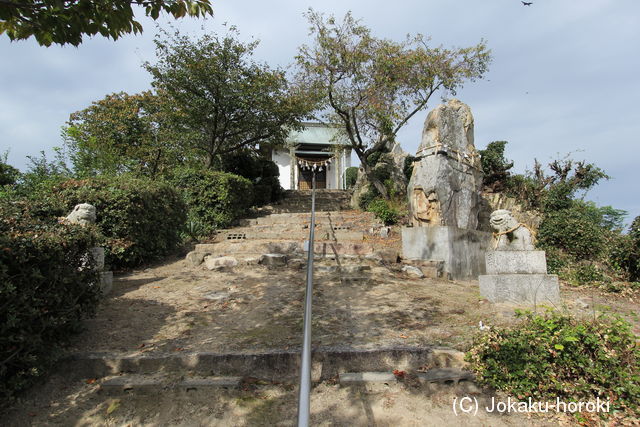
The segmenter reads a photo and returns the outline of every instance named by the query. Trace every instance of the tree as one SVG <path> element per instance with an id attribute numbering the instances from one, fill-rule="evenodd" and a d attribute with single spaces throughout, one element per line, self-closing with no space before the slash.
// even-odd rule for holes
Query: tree
<path id="1" fill-rule="evenodd" d="M 465 81 L 480 78 L 486 72 L 490 59 L 490 53 L 483 41 L 473 47 L 449 50 L 441 47 L 429 47 L 427 38 L 419 34 L 399 42 L 373 37 L 369 29 L 361 24 L 347 12 L 341 24 L 337 22 L 333 16 L 327 17 L 310 9 L 306 15 L 311 25 L 310 33 L 314 38 L 314 45 L 301 45 L 297 59 L 300 71 L 298 77 L 302 83 L 318 92 L 322 101 L 323 119 L 341 127 L 358 157 L 369 180 L 384 197 L 387 193 L 384 185 L 372 175 L 372 168 L 367 160 L 393 142 L 398 131 L 417 113 L 425 109 L 432 95 L 441 89 L 453 94 Z"/>
<path id="2" fill-rule="evenodd" d="M 7 163 L 8 155 L 8 150 L 4 154 L 0 155 L 0 187 L 7 185 L 14 185 L 20 176 L 20 171 Z"/>
<path id="3" fill-rule="evenodd" d="M 130 95 L 123 92 L 111 94 L 80 111 L 71 114 L 67 125 L 63 130 L 63 136 L 71 152 L 70 156 L 73 163 L 75 174 L 82 177 L 103 174 L 117 174 L 132 171 L 135 175 L 153 178 L 184 161 L 189 153 L 182 153 L 177 142 L 179 137 L 173 125 L 176 113 L 166 97 L 149 91 L 145 91 L 139 94 Z"/>
<path id="4" fill-rule="evenodd" d="M 82 42 L 84 34 L 91 36 L 98 34 L 115 40 L 128 33 L 140 34 L 143 30 L 142 25 L 134 19 L 133 5 L 143 7 L 146 15 L 156 20 L 163 11 L 178 19 L 187 15 L 197 17 L 214 14 L 209 0 L 36 0 L 0 0 L 0 34 L 6 33 L 11 40 L 25 39 L 34 36 L 40 45 L 49 46 L 53 43 L 62 45 L 67 44 L 77 46 Z"/>
<path id="5" fill-rule="evenodd" d="M 488 144 L 485 150 L 479 150 L 484 177 L 483 182 L 486 187 L 490 187 L 494 191 L 501 191 L 507 183 L 510 174 L 509 170 L 514 166 L 514 162 L 505 159 L 504 152 L 507 141 L 493 141 Z"/>
<path id="6" fill-rule="evenodd" d="M 159 90 L 166 92 L 182 113 L 181 126 L 190 139 L 187 149 L 194 149 L 203 156 L 205 168 L 213 168 L 220 156 L 244 148 L 252 148 L 265 141 L 276 143 L 283 142 L 291 129 L 300 128 L 302 120 L 312 108 L 303 92 L 289 85 L 283 70 L 270 68 L 267 64 L 260 64 L 250 59 L 259 42 L 243 43 L 236 39 L 237 33 L 234 27 L 226 36 L 206 35 L 195 42 L 178 33 L 163 40 L 156 37 L 156 50 L 159 61 L 154 65 L 148 63 L 144 66 L 153 76 L 153 86 Z"/>

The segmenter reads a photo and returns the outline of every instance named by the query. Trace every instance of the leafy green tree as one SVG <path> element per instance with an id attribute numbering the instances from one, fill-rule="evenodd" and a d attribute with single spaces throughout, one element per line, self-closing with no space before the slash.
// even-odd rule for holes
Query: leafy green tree
<path id="1" fill-rule="evenodd" d="M 387 191 L 381 181 L 373 177 L 369 158 L 391 144 L 399 130 L 417 113 L 426 108 L 431 96 L 440 89 L 453 94 L 468 80 L 472 81 L 483 76 L 486 71 L 491 58 L 484 42 L 470 48 L 450 49 L 428 46 L 427 38 L 419 34 L 399 42 L 374 37 L 369 28 L 362 25 L 348 12 L 340 23 L 333 16 L 327 17 L 310 9 L 306 15 L 311 25 L 310 33 L 314 38 L 313 45 L 300 47 L 297 59 L 299 67 L 298 80 L 318 93 L 324 120 L 340 126 L 360 160 L 368 179 L 382 195 L 387 196 Z"/>
<path id="2" fill-rule="evenodd" d="M 134 5 L 143 8 L 146 15 L 156 20 L 163 11 L 177 18 L 188 16 L 198 17 L 214 14 L 209 0 L 29 0 L 1 0 L 0 5 L 0 34 L 6 33 L 11 40 L 25 39 L 34 36 L 40 45 L 49 46 L 53 43 L 62 45 L 67 44 L 78 46 L 86 35 L 92 36 L 98 34 L 115 40 L 128 33 L 141 33 L 144 27 L 134 18 Z"/>
<path id="3" fill-rule="evenodd" d="M 136 175 L 154 178 L 185 160 L 185 153 L 182 153 L 177 144 L 178 134 L 174 127 L 175 118 L 177 113 L 166 97 L 147 91 L 132 95 L 123 92 L 111 94 L 80 111 L 73 113 L 63 131 L 63 136 L 71 152 L 71 157 L 76 175 L 83 177 L 104 174 L 116 174 L 131 172 Z"/>
<path id="4" fill-rule="evenodd" d="M 507 141 L 493 141 L 488 144 L 485 150 L 480 150 L 482 168 L 484 173 L 484 185 L 491 188 L 495 191 L 500 191 L 505 188 L 510 174 L 509 170 L 513 167 L 514 163 L 505 159 L 504 152 Z"/>
<path id="5" fill-rule="evenodd" d="M 250 59 L 259 42 L 243 43 L 237 39 L 236 28 L 232 28 L 226 36 L 206 35 L 195 41 L 177 33 L 164 39 L 156 38 L 156 50 L 159 61 L 155 64 L 145 63 L 146 68 L 153 76 L 153 87 L 167 93 L 182 114 L 181 125 L 189 141 L 185 149 L 193 149 L 203 157 L 205 168 L 214 168 L 219 157 L 237 150 L 256 147 L 259 143 L 268 142 L 276 143 L 283 142 L 291 129 L 301 128 L 301 121 L 312 108 L 306 94 L 289 84 L 283 70 L 273 68 Z"/>
<path id="6" fill-rule="evenodd" d="M 525 203 L 529 208 L 538 209 L 547 212 L 571 207 L 576 194 L 581 191 L 585 193 L 603 179 L 609 179 L 608 175 L 601 169 L 594 164 L 583 161 L 576 161 L 566 156 L 561 159 L 555 160 L 548 164 L 548 172 L 539 161 L 534 160 L 534 169 L 523 175 L 515 175 L 509 178 L 507 192 Z"/>
<path id="7" fill-rule="evenodd" d="M 6 185 L 10 185 L 15 184 L 20 176 L 19 170 L 12 166 L 7 163 L 8 156 L 8 152 L 6 152 L 0 156 L 0 187 Z"/>

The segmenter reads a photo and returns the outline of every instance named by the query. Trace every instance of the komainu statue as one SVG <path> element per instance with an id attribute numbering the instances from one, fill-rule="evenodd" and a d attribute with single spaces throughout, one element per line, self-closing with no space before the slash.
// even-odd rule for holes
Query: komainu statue
<path id="1" fill-rule="evenodd" d="M 490 225 L 494 232 L 494 236 L 496 240 L 495 250 L 500 250 L 533 251 L 534 247 L 532 231 L 524 224 L 519 222 L 514 218 L 509 210 L 495 210 L 490 217 Z"/>
<path id="2" fill-rule="evenodd" d="M 90 224 L 94 224 L 96 221 L 96 209 L 92 204 L 83 203 L 75 206 L 71 213 L 65 218 L 65 221 L 70 224 L 79 224 L 83 226 Z"/>

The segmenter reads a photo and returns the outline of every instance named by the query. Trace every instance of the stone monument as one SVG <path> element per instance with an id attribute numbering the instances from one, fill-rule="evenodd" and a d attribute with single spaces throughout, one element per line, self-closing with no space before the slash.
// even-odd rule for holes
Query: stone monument
<path id="1" fill-rule="evenodd" d="M 104 296 L 111 291 L 113 280 L 113 271 L 104 271 L 105 265 L 105 251 L 103 247 L 92 247 L 88 255 L 93 259 L 100 274 L 100 288 Z M 75 206 L 71 213 L 65 218 L 65 222 L 69 224 L 78 224 L 82 226 L 93 224 L 96 222 L 96 208 L 92 205 L 87 203 L 83 203 Z"/>
<path id="2" fill-rule="evenodd" d="M 495 303 L 505 302 L 529 305 L 556 305 L 560 303 L 558 276 L 547 274 L 546 257 L 545 251 L 534 250 L 534 234 L 524 223 L 518 223 L 508 210 L 497 210 L 492 213 L 490 219 L 491 227 L 494 231 L 494 247 L 485 256 L 487 274 L 479 276 L 480 292 L 482 296 Z"/>
<path id="3" fill-rule="evenodd" d="M 428 114 L 424 126 L 421 142 L 418 148 L 411 178 L 407 190 L 412 226 L 402 228 L 403 257 L 412 259 L 444 261 L 444 272 L 452 279 L 474 279 L 484 272 L 484 255 L 491 241 L 491 233 L 478 230 L 479 216 L 482 206 L 481 195 L 483 180 L 480 157 L 474 146 L 474 120 L 470 107 L 455 98 L 438 106 Z"/>

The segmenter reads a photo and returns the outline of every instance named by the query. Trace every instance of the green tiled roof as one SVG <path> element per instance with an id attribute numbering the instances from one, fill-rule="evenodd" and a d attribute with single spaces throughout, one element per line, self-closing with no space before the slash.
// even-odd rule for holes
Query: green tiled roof
<path id="1" fill-rule="evenodd" d="M 291 133 L 287 139 L 287 144 L 321 144 L 344 145 L 349 145 L 349 142 L 343 137 L 336 138 L 338 132 L 336 128 L 319 123 L 304 123 L 305 129 L 301 131 L 295 131 Z"/>

